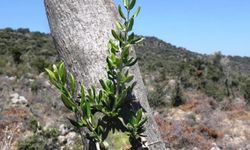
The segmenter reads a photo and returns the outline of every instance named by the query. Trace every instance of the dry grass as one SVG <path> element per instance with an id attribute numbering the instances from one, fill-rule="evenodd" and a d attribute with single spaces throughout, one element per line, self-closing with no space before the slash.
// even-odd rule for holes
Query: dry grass
<path id="1" fill-rule="evenodd" d="M 20 125 L 13 125 L 16 127 L 12 127 L 10 128 L 7 126 L 3 129 L 1 134 L 2 136 L 0 138 L 1 139 L 0 142 L 0 149 L 3 150 L 9 150 L 13 149 L 13 143 L 15 139 L 20 132 Z"/>
<path id="2" fill-rule="evenodd" d="M 159 116 L 156 117 L 156 120 L 160 128 L 163 138 L 168 145 L 172 149 L 192 149 L 195 147 L 204 150 L 210 150 L 215 144 L 223 149 L 227 149 L 234 148 L 238 149 L 240 148 L 247 149 L 248 144 L 250 139 L 250 130 L 248 130 L 250 123 L 250 111 L 246 106 L 243 100 L 235 100 L 234 102 L 226 104 L 227 110 L 223 109 L 225 105 L 225 102 L 218 102 L 212 98 L 200 93 L 186 93 L 188 97 L 187 102 L 183 105 L 179 107 L 169 109 L 167 113 L 163 115 L 167 117 L 162 118 Z"/>

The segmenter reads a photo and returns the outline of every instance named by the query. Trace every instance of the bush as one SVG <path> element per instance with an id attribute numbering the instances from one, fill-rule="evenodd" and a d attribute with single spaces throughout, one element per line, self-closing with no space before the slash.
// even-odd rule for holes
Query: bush
<path id="1" fill-rule="evenodd" d="M 224 99 L 223 98 L 226 96 L 225 89 L 221 86 L 220 85 L 213 83 L 215 82 L 210 81 L 206 81 L 205 85 L 203 90 L 205 94 L 214 98 L 215 99 L 220 101 Z"/>
<path id="2" fill-rule="evenodd" d="M 250 77 L 248 78 L 247 78 L 243 86 L 243 93 L 245 100 L 248 105 L 250 104 Z"/>
<path id="3" fill-rule="evenodd" d="M 154 92 L 150 92 L 149 91 L 148 96 L 149 105 L 154 108 L 158 108 L 166 105 L 162 98 L 161 97 L 159 93 Z"/>
<path id="4" fill-rule="evenodd" d="M 172 106 L 177 107 L 185 103 L 185 99 L 184 99 L 181 87 L 180 82 L 177 82 L 175 86 L 175 88 L 173 92 L 173 94 L 171 98 L 171 100 Z"/>
<path id="5" fill-rule="evenodd" d="M 54 128 L 49 128 L 45 130 L 41 127 L 35 118 L 32 118 L 29 122 L 29 126 L 28 124 L 29 130 L 33 131 L 33 135 L 29 136 L 26 138 L 22 140 L 18 141 L 17 146 L 17 150 L 35 150 L 54 149 L 58 149 L 57 138 L 59 136 L 59 132 L 58 129 Z"/>
<path id="6" fill-rule="evenodd" d="M 46 146 L 46 141 L 43 136 L 39 135 L 35 135 L 31 136 L 27 138 L 24 140 L 18 142 L 17 145 L 17 150 L 44 150 Z"/>
<path id="7" fill-rule="evenodd" d="M 49 61 L 48 63 L 48 60 L 38 57 L 36 60 L 35 58 L 31 65 L 33 66 L 31 67 L 34 67 L 37 71 L 39 73 L 43 72 L 46 70 L 44 68 L 48 67 L 50 63 Z"/>
<path id="8" fill-rule="evenodd" d="M 20 64 L 22 62 L 21 57 L 22 54 L 20 49 L 16 47 L 12 49 L 11 48 L 11 52 L 13 59 L 15 63 L 16 64 Z"/>

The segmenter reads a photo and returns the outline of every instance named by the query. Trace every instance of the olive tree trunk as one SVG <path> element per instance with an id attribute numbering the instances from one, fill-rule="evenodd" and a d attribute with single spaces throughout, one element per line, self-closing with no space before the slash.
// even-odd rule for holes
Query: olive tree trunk
<path id="1" fill-rule="evenodd" d="M 72 71 L 79 84 L 83 82 L 87 88 L 91 85 L 99 87 L 99 79 L 106 78 L 105 63 L 106 65 L 106 58 L 108 50 L 108 41 L 111 36 L 111 29 L 115 28 L 114 24 L 117 19 L 119 19 L 113 0 L 44 0 L 52 37 L 53 37 L 56 47 L 61 57 L 65 62 L 66 66 Z M 155 150 L 163 150 L 165 147 L 160 135 L 157 125 L 153 117 L 152 112 L 148 103 L 147 96 L 139 69 L 138 65 L 135 65 L 131 70 L 131 74 L 134 74 L 137 84 L 134 90 L 134 94 L 136 99 L 145 110 L 148 120 L 145 133 L 147 135 L 146 139 L 150 149 Z"/>

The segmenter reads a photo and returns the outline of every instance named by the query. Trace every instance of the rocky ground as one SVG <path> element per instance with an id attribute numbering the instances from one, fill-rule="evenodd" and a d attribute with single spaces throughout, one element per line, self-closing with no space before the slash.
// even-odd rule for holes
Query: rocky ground
<path id="1" fill-rule="evenodd" d="M 233 103 L 228 103 L 226 100 L 220 103 L 219 103 L 212 98 L 210 98 L 205 95 L 201 93 L 193 94 L 195 93 L 191 92 L 186 94 L 187 100 L 186 104 L 183 105 L 176 108 L 172 108 L 167 110 L 163 109 L 159 110 L 161 115 L 157 115 L 156 119 L 161 130 L 162 136 L 164 140 L 171 149 L 175 149 L 216 150 L 250 150 L 250 145 L 249 141 L 250 139 L 250 132 L 249 128 L 250 124 L 250 112 L 243 99 L 239 98 L 236 98 Z"/>
<path id="2" fill-rule="evenodd" d="M 39 76 L 34 76 L 30 74 L 27 78 L 27 76 L 20 79 L 14 78 L 16 77 L 0 76 L 0 94 L 0 149 L 2 150 L 17 149 L 17 147 L 20 149 L 25 149 L 25 145 L 19 141 L 27 139 L 31 139 L 31 141 L 26 141 L 26 145 L 28 143 L 33 144 L 37 142 L 44 145 L 39 145 L 34 149 L 54 149 L 52 148 L 61 149 L 66 149 L 69 147 L 76 149 L 81 149 L 79 145 L 80 141 L 78 140 L 80 139 L 69 124 L 65 119 L 68 115 L 67 111 L 63 106 L 58 97 L 57 91 L 49 84 L 48 80 L 45 79 L 44 74 L 40 74 Z M 73 147 L 77 145 L 79 147 Z M 75 143 L 78 142 L 78 145 Z"/>

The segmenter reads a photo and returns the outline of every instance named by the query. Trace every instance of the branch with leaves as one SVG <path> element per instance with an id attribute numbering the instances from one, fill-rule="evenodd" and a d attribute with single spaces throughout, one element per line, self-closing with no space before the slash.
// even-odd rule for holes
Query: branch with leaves
<path id="1" fill-rule="evenodd" d="M 143 117 L 143 109 L 131 109 L 125 114 L 130 114 L 128 119 L 124 114 L 125 106 L 132 105 L 133 97 L 132 95 L 133 89 L 136 85 L 136 81 L 133 81 L 134 76 L 129 74 L 130 67 L 137 63 L 137 59 L 130 56 L 131 49 L 132 45 L 140 42 L 144 39 L 136 37 L 132 31 L 135 19 L 138 15 L 140 11 L 140 7 L 138 7 L 131 17 L 131 14 L 137 0 L 123 0 L 123 9 L 119 4 L 118 9 L 122 21 L 116 23 L 116 30 L 111 31 L 113 38 L 109 40 L 109 53 L 106 59 L 106 67 L 108 80 L 100 79 L 101 89 L 98 90 L 93 86 L 86 91 L 83 84 L 81 85 L 80 92 L 76 91 L 76 82 L 73 75 L 66 71 L 64 63 L 60 63 L 57 65 L 53 65 L 51 69 L 46 69 L 51 82 L 61 93 L 61 99 L 64 104 L 71 112 L 75 113 L 75 119 L 69 119 L 72 125 L 78 129 L 80 134 L 83 127 L 89 131 L 83 136 L 88 139 L 93 143 L 95 143 L 96 150 L 105 150 L 109 148 L 109 144 L 105 141 L 110 131 L 121 131 L 127 133 L 129 136 L 129 140 L 133 149 L 142 148 L 145 144 L 142 139 L 147 119 Z M 80 97 L 75 97 L 76 93 L 80 93 Z M 126 16 L 123 10 L 126 10 Z"/>

